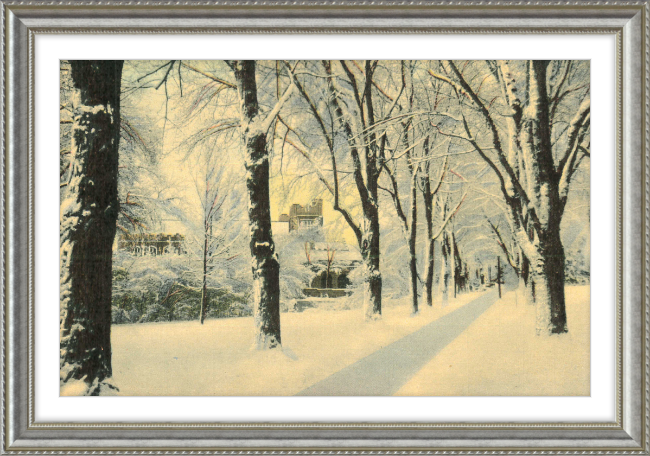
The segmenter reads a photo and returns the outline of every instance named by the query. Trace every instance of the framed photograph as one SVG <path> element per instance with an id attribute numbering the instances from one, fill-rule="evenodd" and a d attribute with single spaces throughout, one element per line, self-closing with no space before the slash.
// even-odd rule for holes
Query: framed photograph
<path id="1" fill-rule="evenodd" d="M 127 2 L 3 2 L 4 249 L 3 453 L 271 454 L 540 453 L 648 454 L 650 443 L 648 261 L 649 5 L 645 2 L 328 2 Z"/>

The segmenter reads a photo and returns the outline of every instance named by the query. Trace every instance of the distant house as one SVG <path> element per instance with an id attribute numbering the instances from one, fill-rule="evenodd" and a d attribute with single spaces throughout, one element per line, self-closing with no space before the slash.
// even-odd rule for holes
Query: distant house
<path id="1" fill-rule="evenodd" d="M 186 253 L 185 248 L 185 238 L 182 234 L 148 233 L 121 233 L 117 241 L 117 249 L 128 252 L 135 256 L 145 256 L 180 255 Z"/>
<path id="2" fill-rule="evenodd" d="M 306 206 L 302 206 L 298 204 L 294 204 L 291 206 L 289 216 L 288 214 L 289 228 L 289 232 L 300 229 L 307 229 L 320 226 L 323 226 L 323 203 L 322 199 L 314 199 L 312 203 Z"/>
<path id="3" fill-rule="evenodd" d="M 187 232 L 187 228 L 185 224 L 178 220 L 162 220 L 150 227 L 152 232 L 147 233 L 143 232 L 120 232 L 116 238 L 114 249 L 127 252 L 135 256 L 148 256 L 179 255 L 187 253 L 185 244 Z"/>
<path id="4" fill-rule="evenodd" d="M 347 295 L 350 292 L 344 290 L 350 285 L 350 281 L 348 277 L 349 273 L 360 264 L 361 258 L 359 252 L 355 249 L 350 249 L 346 243 L 340 242 L 313 242 L 309 244 L 310 268 L 314 274 L 308 286 L 302 291 L 306 296 L 319 297 L 338 297 Z"/>
<path id="5" fill-rule="evenodd" d="M 308 205 L 304 206 L 297 204 L 293 204 L 290 208 L 290 214 L 282 213 L 277 221 L 272 221 L 272 229 L 274 234 L 286 234 L 296 230 L 305 229 L 309 229 L 323 226 L 323 203 L 322 199 L 315 199 Z"/>
<path id="6" fill-rule="evenodd" d="M 304 265 L 311 271 L 311 277 L 305 282 L 302 291 L 304 296 L 313 297 L 334 298 L 348 295 L 352 292 L 347 288 L 352 284 L 347 275 L 361 263 L 361 256 L 357 250 L 349 246 L 344 242 L 326 241 L 324 233 L 320 228 L 324 226 L 323 209 L 323 199 L 313 199 L 309 205 L 292 204 L 288 214 L 284 213 L 279 216 L 278 220 L 272 222 L 273 235 L 291 233 L 301 240 L 300 250 L 305 259 Z"/>

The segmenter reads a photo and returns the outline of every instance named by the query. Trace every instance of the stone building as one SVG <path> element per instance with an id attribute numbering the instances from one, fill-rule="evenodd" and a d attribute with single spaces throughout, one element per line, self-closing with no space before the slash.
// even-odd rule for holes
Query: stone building
<path id="1" fill-rule="evenodd" d="M 283 214 L 280 219 L 288 219 L 289 225 L 289 232 L 300 229 L 307 229 L 315 227 L 323 226 L 323 203 L 322 199 L 315 199 L 309 205 L 303 206 L 298 204 L 294 204 L 290 207 L 290 211 L 289 215 Z"/>
<path id="2" fill-rule="evenodd" d="M 136 256 L 156 256 L 172 254 L 180 255 L 186 253 L 185 248 L 185 238 L 182 234 L 148 233 L 120 233 L 117 243 L 118 250 L 126 251 Z"/>
<path id="3" fill-rule="evenodd" d="M 313 274 L 308 286 L 302 290 L 305 296 L 314 297 L 326 297 L 335 298 L 349 295 L 351 291 L 346 289 L 352 284 L 348 276 L 361 262 L 360 253 L 355 249 L 351 249 L 346 243 L 338 242 L 313 242 L 308 246 L 309 254 L 309 267 Z"/>
<path id="4" fill-rule="evenodd" d="M 274 234 L 285 234 L 296 230 L 305 229 L 310 229 L 316 227 L 322 227 L 324 222 L 323 217 L 323 203 L 322 199 L 315 199 L 308 205 L 304 206 L 297 204 L 291 205 L 289 214 L 284 213 L 280 215 L 278 220 L 272 222 L 272 229 Z"/>
<path id="5" fill-rule="evenodd" d="M 304 206 L 299 204 L 292 204 L 288 213 L 281 214 L 277 221 L 272 222 L 273 234 L 292 234 L 293 239 L 301 239 L 300 251 L 304 250 L 305 261 L 304 265 L 310 270 L 311 276 L 302 289 L 303 295 L 307 297 L 328 298 L 336 298 L 349 295 L 352 290 L 348 287 L 352 284 L 349 275 L 361 262 L 360 252 L 343 242 L 327 242 L 322 228 L 324 224 L 322 199 L 315 199 L 309 204 Z"/>

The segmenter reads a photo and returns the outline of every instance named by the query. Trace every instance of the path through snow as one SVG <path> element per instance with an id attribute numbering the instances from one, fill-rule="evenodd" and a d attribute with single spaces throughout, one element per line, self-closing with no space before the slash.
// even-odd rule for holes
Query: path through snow
<path id="1" fill-rule="evenodd" d="M 399 301 L 387 299 L 381 320 L 365 323 L 362 307 L 351 310 L 330 311 L 317 308 L 281 314 L 283 350 L 260 351 L 251 349 L 253 329 L 252 317 L 207 320 L 203 326 L 198 321 L 117 325 L 112 327 L 113 359 L 113 377 L 121 395 L 190 396 L 216 395 L 223 396 L 292 396 L 321 381 L 333 374 L 431 323 L 474 300 L 480 293 L 461 294 L 446 306 L 430 308 L 425 305 L 418 316 L 412 317 L 409 297 Z"/>
<path id="2" fill-rule="evenodd" d="M 325 379 L 298 393 L 299 396 L 383 396 L 394 395 L 409 380 L 446 346 L 455 339 L 475 320 L 498 299 L 496 290 L 482 295 L 460 308 L 430 323 L 417 331 L 406 336 L 333 374 Z"/>

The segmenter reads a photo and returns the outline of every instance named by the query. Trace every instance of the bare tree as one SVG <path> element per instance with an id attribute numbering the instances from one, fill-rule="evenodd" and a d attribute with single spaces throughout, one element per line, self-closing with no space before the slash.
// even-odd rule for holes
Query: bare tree
<path id="1" fill-rule="evenodd" d="M 453 262 L 453 271 L 454 293 L 454 298 L 456 298 L 458 293 L 460 292 L 463 286 L 464 275 L 463 268 L 463 262 L 461 257 L 456 235 L 452 229 L 451 233 L 451 247 Z"/>
<path id="2" fill-rule="evenodd" d="M 354 169 L 353 175 L 363 214 L 363 229 L 353 221 L 350 225 L 356 235 L 364 262 L 365 278 L 364 306 L 366 319 L 375 319 L 381 315 L 381 301 L 382 279 L 380 271 L 380 241 L 378 193 L 378 182 L 382 167 L 382 158 L 385 139 L 378 146 L 376 136 L 373 132 L 367 137 L 362 135 L 361 148 L 354 134 L 351 122 L 354 117 L 364 130 L 375 123 L 372 84 L 373 73 L 378 62 L 366 61 L 364 79 L 361 87 L 356 76 L 345 61 L 339 62 L 346 75 L 346 81 L 352 92 L 356 105 L 355 111 L 350 112 L 345 102 L 339 98 L 341 93 L 333 76 L 331 62 L 323 61 L 325 72 L 331 77 L 327 78 L 330 99 L 338 125 L 346 137 Z M 361 158 L 359 149 L 363 150 L 363 163 Z"/>
<path id="3" fill-rule="evenodd" d="M 412 314 L 418 314 L 418 288 L 419 276 L 417 268 L 417 255 L 416 251 L 417 245 L 417 181 L 419 173 L 419 169 L 418 165 L 414 165 L 411 159 L 411 154 L 408 152 L 406 157 L 410 180 L 409 192 L 410 204 L 410 208 L 408 217 L 404 210 L 400 196 L 399 187 L 396 176 L 396 171 L 385 164 L 386 174 L 390 178 L 391 188 L 379 187 L 389 193 L 393 201 L 398 218 L 401 222 L 402 228 L 409 251 L 409 262 Z"/>
<path id="4" fill-rule="evenodd" d="M 402 62 L 402 85 L 407 101 L 399 106 L 399 114 L 391 118 L 384 119 L 375 129 L 390 138 L 389 142 L 401 142 L 401 147 L 387 148 L 384 170 L 390 181 L 390 188 L 380 187 L 391 196 L 404 233 L 409 252 L 410 285 L 412 296 L 412 309 L 415 314 L 418 310 L 418 283 L 423 282 L 427 305 L 433 306 L 433 288 L 435 265 L 435 242 L 440 235 L 445 233 L 445 226 L 452 218 L 446 219 L 444 213 L 439 223 L 444 224 L 433 232 L 437 217 L 435 199 L 442 188 L 449 164 L 451 142 L 440 136 L 429 120 L 431 111 L 439 106 L 440 88 L 434 88 L 435 100 L 433 107 L 428 99 L 429 94 L 427 89 L 416 90 L 417 64 Z M 418 192 L 422 195 L 426 228 L 425 245 L 425 279 L 421 281 L 417 268 Z M 406 162 L 406 174 L 401 180 L 408 181 L 408 195 L 410 207 L 407 215 L 400 197 L 400 171 L 398 163 Z M 446 153 L 440 154 L 434 151 L 446 145 L 447 149 Z M 432 139 L 436 146 L 433 151 L 430 146 Z M 396 130 L 392 136 L 388 133 L 392 130 Z M 457 213 L 458 207 L 452 212 Z"/>
<path id="5" fill-rule="evenodd" d="M 392 157 L 399 157 L 404 156 L 408 171 L 410 208 L 408 217 L 404 211 L 400 197 L 396 168 L 391 168 L 386 160 L 383 165 L 391 184 L 391 188 L 381 188 L 391 195 L 397 215 L 400 220 L 409 251 L 409 261 L 412 314 L 418 314 L 418 288 L 419 276 L 417 268 L 417 222 L 418 212 L 417 208 L 418 182 L 420 171 L 420 165 L 415 159 L 415 144 L 411 145 L 410 136 L 414 136 L 411 117 L 407 117 L 401 124 L 402 130 L 401 137 L 404 150 L 400 153 L 395 153 Z M 410 77 L 408 104 L 405 109 L 409 112 L 413 110 L 414 93 L 412 75 L 412 71 Z M 402 87 L 407 87 L 406 65 L 402 61 Z M 425 156 L 428 148 L 428 137 L 424 141 Z M 393 166 L 396 167 L 399 160 L 393 159 Z"/>
<path id="6" fill-rule="evenodd" d="M 506 260 L 515 272 L 519 280 L 519 289 L 526 294 L 526 301 L 530 304 L 534 304 L 535 300 L 535 287 L 533 279 L 530 276 L 530 264 L 527 258 L 523 253 L 516 240 L 508 227 L 502 228 L 498 222 L 493 222 L 490 218 L 486 216 L 486 222 L 494 237 L 499 247 L 505 255 Z"/>
<path id="7" fill-rule="evenodd" d="M 435 201 L 444 179 L 448 165 L 448 157 L 446 157 L 438 178 L 437 183 L 432 186 L 431 177 L 431 163 L 428 159 L 423 163 L 421 176 L 420 187 L 424 202 L 426 230 L 426 249 L 424 281 L 424 286 L 426 303 L 429 307 L 433 306 L 433 296 L 435 265 L 435 247 L 436 237 L 434 233 Z M 429 155 L 428 140 L 425 145 L 425 158 Z"/>
<path id="8" fill-rule="evenodd" d="M 112 249 L 119 210 L 118 189 L 118 152 L 120 133 L 120 90 L 123 61 L 70 61 L 70 67 L 74 96 L 71 153 L 71 171 L 61 210 L 60 258 L 61 262 L 60 289 L 61 304 L 60 325 L 60 380 L 62 385 L 69 381 L 83 381 L 86 386 L 85 395 L 98 395 L 107 389 L 114 389 L 109 380 L 112 374 L 110 333 L 112 285 Z"/>
<path id="9" fill-rule="evenodd" d="M 195 186 L 200 205 L 200 225 L 199 236 L 201 264 L 201 303 L 199 315 L 200 324 L 204 323 L 208 310 L 208 277 L 215 265 L 215 262 L 228 240 L 220 233 L 215 233 L 214 226 L 222 218 L 222 208 L 226 200 L 228 185 L 224 183 L 224 167 L 219 166 L 217 162 L 219 154 L 217 153 L 215 141 L 213 141 L 211 147 L 199 154 L 195 169 Z"/>
<path id="10" fill-rule="evenodd" d="M 391 97 L 373 79 L 379 61 L 367 61 L 361 65 L 354 61 L 322 61 L 317 69 L 322 74 L 316 74 L 310 81 L 309 90 L 298 80 L 294 81 L 316 124 L 315 128 L 319 133 L 325 145 L 327 157 L 331 167 L 332 179 L 328 178 L 316 159 L 307 148 L 292 144 L 316 171 L 318 178 L 332 195 L 334 200 L 333 206 L 343 217 L 355 236 L 363 259 L 364 269 L 364 306 L 366 319 L 371 320 L 381 317 L 381 301 L 382 279 L 380 268 L 380 242 L 378 182 L 384 166 L 387 136 L 376 133 L 375 125 L 381 121 L 377 113 L 381 113 L 383 118 L 387 118 L 396 106 L 404 88 L 403 84 L 398 85 L 398 94 Z M 353 215 L 341 202 L 341 175 L 351 175 L 363 222 L 358 223 Z M 350 160 L 353 171 L 343 174 L 337 161 L 341 150 L 345 151 L 344 158 Z M 325 87 L 320 95 L 314 90 L 319 79 L 324 80 Z M 286 128 L 303 143 L 296 130 L 285 124 Z M 375 103 L 375 93 L 383 100 Z M 309 71 L 304 71 L 305 75 L 314 75 Z"/>
<path id="11" fill-rule="evenodd" d="M 256 61 L 234 61 L 230 63 L 234 72 L 240 101 L 241 119 L 240 129 L 246 158 L 245 164 L 247 172 L 246 182 L 249 198 L 250 246 L 252 261 L 254 308 L 254 318 L 256 327 L 255 344 L 258 349 L 269 349 L 281 345 L 280 316 L 280 268 L 271 229 L 269 190 L 269 152 L 267 133 L 278 115 L 283 105 L 290 97 L 294 87 L 293 80 L 272 110 L 264 116 L 260 111 L 256 78 Z"/>
<path id="12" fill-rule="evenodd" d="M 336 250 L 330 248 L 329 243 L 327 246 L 327 260 L 326 277 L 325 288 L 333 288 L 332 285 L 332 280 L 330 276 L 331 267 L 336 253 Z"/>
<path id="13" fill-rule="evenodd" d="M 494 77 L 494 85 L 499 91 L 500 103 L 486 103 L 477 77 L 475 82 L 465 75 L 473 68 L 460 67 L 452 61 L 443 61 L 441 65 L 446 75 L 431 70 L 430 75 L 452 87 L 458 101 L 460 134 L 455 134 L 471 144 L 496 175 L 508 210 L 507 215 L 520 247 L 528 260 L 535 285 L 537 305 L 537 334 L 563 333 L 567 331 L 564 288 L 565 255 L 560 236 L 560 226 L 569 191 L 571 180 L 581 160 L 589 155 L 590 100 L 588 79 L 576 62 L 527 61 L 520 64 L 520 72 L 515 69 L 516 62 L 503 61 L 482 63 L 483 74 L 489 71 Z M 505 132 L 499 125 L 502 121 L 506 124 Z M 506 111 L 506 115 L 500 114 L 497 107 Z M 549 65 L 553 71 L 549 79 Z"/>
<path id="14" fill-rule="evenodd" d="M 443 305 L 447 304 L 449 300 L 449 292 L 450 284 L 453 279 L 453 256 L 451 235 L 453 234 L 451 232 L 447 227 L 440 232 L 442 237 L 440 242 L 441 246 L 441 260 L 439 282 L 439 288 L 441 296 L 441 300 Z M 446 217 L 450 212 L 448 199 L 440 201 L 442 216 Z"/>

